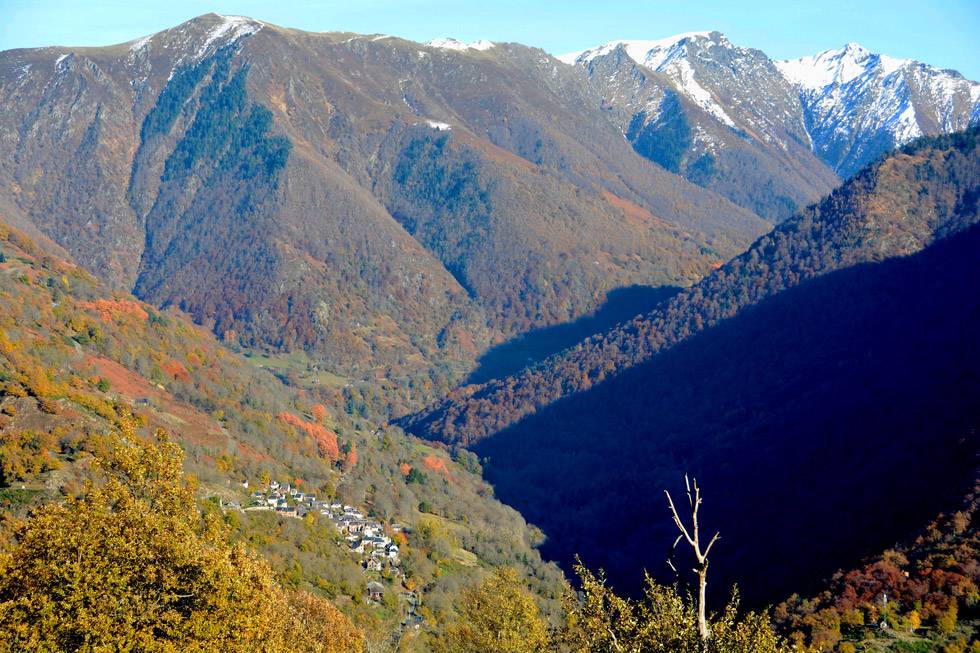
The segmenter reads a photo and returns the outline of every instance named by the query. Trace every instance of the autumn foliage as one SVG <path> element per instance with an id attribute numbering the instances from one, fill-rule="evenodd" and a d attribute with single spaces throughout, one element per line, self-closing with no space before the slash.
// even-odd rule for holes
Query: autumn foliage
<path id="1" fill-rule="evenodd" d="M 442 474 L 447 480 L 452 481 L 452 476 L 446 464 L 445 460 L 433 454 L 428 454 L 423 460 L 424 465 L 431 471 Z"/>
<path id="2" fill-rule="evenodd" d="M 315 421 L 321 424 L 323 424 L 327 415 L 327 408 L 322 404 L 316 404 L 312 407 L 311 411 Z"/>
<path id="3" fill-rule="evenodd" d="M 107 324 L 129 315 L 135 316 L 141 320 L 147 320 L 149 316 L 142 306 L 141 303 L 133 300 L 107 299 L 98 299 L 98 300 L 86 302 L 78 302 L 81 308 L 93 310 L 99 314 L 101 320 Z"/>
<path id="4" fill-rule="evenodd" d="M 837 573 L 831 580 L 826 590 L 809 600 L 795 595 L 775 608 L 775 616 L 781 628 L 819 651 L 830 651 L 849 640 L 858 641 L 883 623 L 889 628 L 913 632 L 924 626 L 948 636 L 955 630 L 958 611 L 972 609 L 980 603 L 980 541 L 972 521 L 980 504 L 979 482 L 962 510 L 938 517 L 911 542 L 888 551 L 853 570 Z"/>
<path id="5" fill-rule="evenodd" d="M 187 368 L 180 362 L 173 359 L 168 359 L 160 366 L 164 372 L 175 380 L 188 381 L 190 377 Z"/>
<path id="6" fill-rule="evenodd" d="M 181 449 L 164 439 L 157 444 L 141 444 L 131 427 L 123 429 L 123 437 L 97 466 L 101 479 L 87 485 L 79 497 L 70 496 L 65 504 L 44 506 L 18 528 L 14 543 L 0 553 L 0 651 L 137 651 L 267 651 L 354 652 L 362 650 L 361 634 L 332 604 L 314 595 L 289 593 L 278 584 L 267 562 L 240 544 L 229 545 L 221 523 L 203 518 L 196 505 L 193 485 L 183 477 Z"/>
<path id="7" fill-rule="evenodd" d="M 317 423 L 307 421 L 283 410 L 278 416 L 281 421 L 294 427 L 305 433 L 316 442 L 320 455 L 334 462 L 339 461 L 341 457 L 339 446 L 336 434 Z"/>
<path id="8" fill-rule="evenodd" d="M 477 651 L 499 653 L 543 653 L 551 649 L 547 627 L 533 596 L 515 570 L 506 568 L 496 570 L 479 584 L 464 590 L 461 600 L 459 619 L 448 626 L 445 637 L 437 641 L 434 648 L 441 653 L 468 653 Z"/>
<path id="9" fill-rule="evenodd" d="M 358 456 L 356 444 L 352 443 L 350 449 L 347 453 L 344 458 L 344 469 L 349 470 L 356 466 L 358 460 Z"/>

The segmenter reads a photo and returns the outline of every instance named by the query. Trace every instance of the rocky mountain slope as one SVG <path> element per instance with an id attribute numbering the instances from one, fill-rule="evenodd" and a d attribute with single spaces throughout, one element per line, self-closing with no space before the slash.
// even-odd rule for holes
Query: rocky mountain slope
<path id="1" fill-rule="evenodd" d="M 855 44 L 792 61 L 775 61 L 759 50 L 734 45 L 720 32 L 698 32 L 652 41 L 616 41 L 592 49 L 563 56 L 561 60 L 584 67 L 608 111 L 638 152 L 650 159 L 769 218 L 783 219 L 836 185 L 836 175 L 847 178 L 877 156 L 920 135 L 963 130 L 980 115 L 980 86 L 956 73 L 912 61 L 873 54 Z"/>
<path id="2" fill-rule="evenodd" d="M 580 72 L 528 47 L 504 44 L 470 48 L 444 43 L 424 45 L 390 37 L 292 31 L 250 19 L 209 15 L 134 42 L 105 48 L 13 50 L 0 54 L 1 206 L 18 226 L 53 241 L 115 288 L 131 290 L 157 306 L 178 306 L 230 342 L 261 348 L 309 351 L 314 362 L 355 378 L 381 376 L 414 382 L 421 397 L 461 375 L 491 340 L 582 314 L 598 304 L 607 290 L 634 283 L 688 285 L 769 228 L 765 220 L 650 163 L 635 153 L 601 113 Z"/>
<path id="3" fill-rule="evenodd" d="M 858 44 L 849 42 L 845 47 L 794 60 L 777 62 L 778 68 L 799 90 L 804 111 L 806 128 L 818 156 L 843 177 L 848 177 L 884 151 L 905 143 L 924 134 L 946 133 L 964 129 L 980 117 L 980 84 L 966 79 L 956 71 L 939 69 L 910 59 L 900 59 L 870 52 Z"/>
<path id="4" fill-rule="evenodd" d="M 637 153 L 771 219 L 782 219 L 829 191 L 838 181 L 836 176 L 811 150 L 797 91 L 766 55 L 759 50 L 737 47 L 717 31 L 681 35 L 663 40 L 613 42 L 585 52 L 564 56 L 563 60 L 585 68 L 607 111 L 613 116 Z"/>

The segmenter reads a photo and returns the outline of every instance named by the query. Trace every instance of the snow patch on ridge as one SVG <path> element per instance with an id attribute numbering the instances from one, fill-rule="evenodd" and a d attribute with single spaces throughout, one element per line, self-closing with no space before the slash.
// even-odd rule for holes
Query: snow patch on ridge
<path id="1" fill-rule="evenodd" d="M 148 45 L 155 34 L 151 34 L 135 40 L 130 42 L 130 46 L 129 49 L 131 53 L 136 53 L 141 50 Z"/>
<path id="2" fill-rule="evenodd" d="M 729 127 L 734 128 L 735 122 L 714 99 L 712 95 L 704 87 L 699 84 L 695 78 L 694 72 L 687 60 L 679 57 L 672 69 L 661 70 L 680 84 L 684 92 L 703 109 Z"/>
<path id="3" fill-rule="evenodd" d="M 610 53 L 618 47 L 623 46 L 630 58 L 643 65 L 651 65 L 647 60 L 652 52 L 671 48 L 686 40 L 700 37 L 708 39 L 713 32 L 707 31 L 688 32 L 657 40 L 618 40 L 609 42 L 595 48 L 569 53 L 555 57 L 559 60 L 569 64 L 580 63 L 586 63 L 596 58 Z"/>
<path id="4" fill-rule="evenodd" d="M 256 33 L 264 27 L 263 23 L 244 16 L 219 16 L 222 20 L 210 30 L 206 39 L 195 55 L 198 59 L 203 58 L 207 53 L 211 45 L 223 39 L 228 43 L 233 42 L 243 37 Z"/>
<path id="5" fill-rule="evenodd" d="M 470 50 L 485 51 L 495 47 L 494 43 L 484 39 L 468 43 L 462 42 L 452 38 L 440 38 L 433 39 L 425 43 L 427 46 L 439 49 L 455 51 L 466 51 Z"/>

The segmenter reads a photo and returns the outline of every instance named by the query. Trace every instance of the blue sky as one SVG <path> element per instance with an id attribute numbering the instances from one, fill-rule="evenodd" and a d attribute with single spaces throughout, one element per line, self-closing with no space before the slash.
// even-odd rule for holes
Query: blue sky
<path id="1" fill-rule="evenodd" d="M 980 80 L 980 0 L 821 0 L 810 2 L 767 0 L 675 0 L 671 1 L 583 0 L 544 1 L 520 0 L 345 0 L 0 0 L 0 49 L 52 45 L 102 45 L 130 40 L 168 27 L 206 12 L 247 15 L 280 25 L 315 31 L 347 31 L 391 34 L 421 41 L 448 35 L 463 40 L 486 39 L 527 43 L 558 54 L 621 38 L 658 38 L 681 32 L 717 29 L 726 33 L 733 42 L 762 49 L 775 58 L 792 58 L 856 41 L 874 51 L 921 60 L 938 66 L 957 69 L 974 80 Z"/>

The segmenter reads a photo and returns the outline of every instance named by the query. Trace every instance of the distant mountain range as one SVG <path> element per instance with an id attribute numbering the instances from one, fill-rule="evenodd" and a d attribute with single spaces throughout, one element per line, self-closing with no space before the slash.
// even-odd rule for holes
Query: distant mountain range
<path id="1" fill-rule="evenodd" d="M 354 379 L 398 379 L 416 401 L 462 377 L 489 343 L 538 326 L 571 319 L 596 307 L 608 290 L 637 283 L 688 285 L 737 252 L 770 226 L 756 215 L 639 157 L 605 116 L 581 72 L 526 46 L 463 47 L 449 42 L 426 45 L 384 36 L 304 33 L 248 19 L 208 15 L 138 41 L 104 48 L 12 50 L 0 54 L 0 152 L 0 210 L 9 221 L 54 242 L 105 280 L 159 306 L 177 305 L 231 343 L 274 350 L 306 350 L 314 362 Z"/>
<path id="2" fill-rule="evenodd" d="M 967 80 L 955 71 L 942 70 L 915 61 L 874 54 L 856 44 L 791 61 L 774 61 L 760 50 L 734 45 L 720 32 L 696 32 L 653 41 L 617 41 L 559 58 L 587 70 L 606 107 L 638 152 L 648 158 L 769 218 L 783 218 L 835 183 L 833 172 L 845 179 L 879 155 L 918 136 L 963 129 L 980 116 L 980 84 Z"/>
<path id="3" fill-rule="evenodd" d="M 336 371 L 343 385 L 384 382 L 386 411 L 402 414 L 440 395 L 464 378 L 491 344 L 593 312 L 611 291 L 628 286 L 690 286 L 777 223 L 826 193 L 860 165 L 913 135 L 959 129 L 977 115 L 977 86 L 952 73 L 847 49 L 796 62 L 774 62 L 759 51 L 736 47 L 715 31 L 653 42 L 609 44 L 562 61 L 524 45 L 441 39 L 422 44 L 382 35 L 301 32 L 246 18 L 209 14 L 160 33 L 105 48 L 45 48 L 0 52 L 0 216 L 69 255 L 111 285 L 160 307 L 178 306 L 229 343 L 272 352 L 306 352 L 309 366 Z"/>

